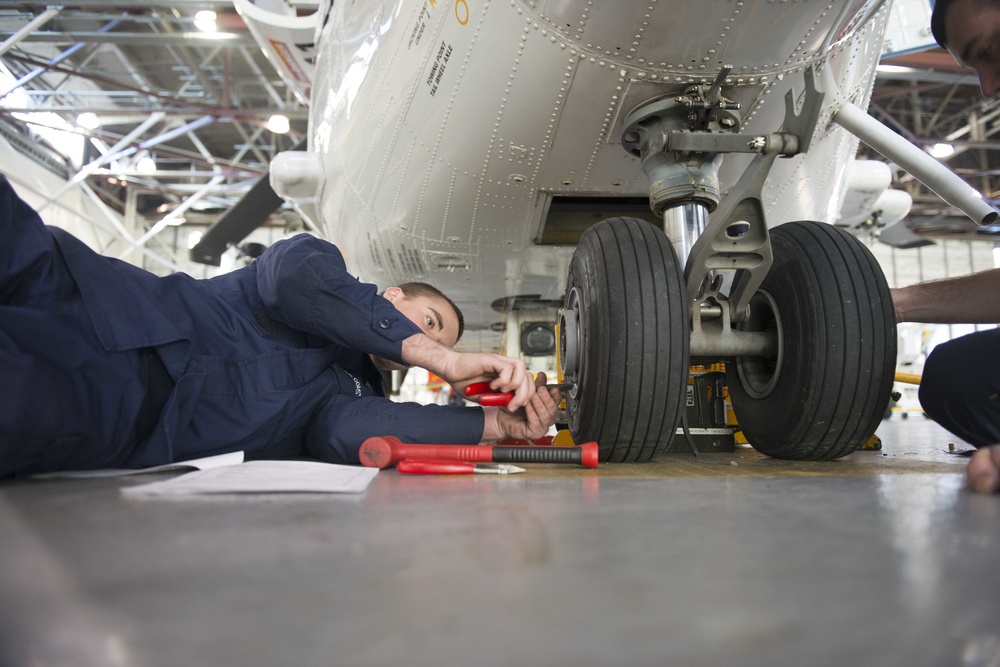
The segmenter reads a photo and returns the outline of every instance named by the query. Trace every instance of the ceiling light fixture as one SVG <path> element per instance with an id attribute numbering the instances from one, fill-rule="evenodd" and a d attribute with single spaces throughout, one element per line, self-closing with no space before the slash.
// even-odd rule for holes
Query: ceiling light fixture
<path id="1" fill-rule="evenodd" d="M 93 130 L 101 126 L 100 118 L 93 112 L 83 112 L 76 117 L 76 124 L 81 127 L 89 130 Z"/>
<path id="2" fill-rule="evenodd" d="M 196 27 L 203 32 L 217 32 L 217 15 L 214 11 L 208 10 L 204 10 L 196 13 L 194 22 Z"/>
<path id="3" fill-rule="evenodd" d="M 266 124 L 267 129 L 276 134 L 287 134 L 290 130 L 290 125 L 289 120 L 285 115 L 277 114 L 270 117 Z"/>
<path id="4" fill-rule="evenodd" d="M 139 159 L 136 164 L 136 171 L 141 174 L 152 174 L 156 172 L 157 168 L 155 160 L 147 154 Z"/>
<path id="5" fill-rule="evenodd" d="M 953 145 L 945 143 L 936 143 L 929 147 L 928 152 L 931 156 L 936 158 L 941 159 L 951 156 L 956 151 Z"/>

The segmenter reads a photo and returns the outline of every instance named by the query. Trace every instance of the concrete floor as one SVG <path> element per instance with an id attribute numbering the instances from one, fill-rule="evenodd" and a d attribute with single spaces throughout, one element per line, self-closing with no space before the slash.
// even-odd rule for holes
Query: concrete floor
<path id="1" fill-rule="evenodd" d="M 898 416 L 881 427 L 883 452 L 857 452 L 841 462 L 798 464 L 765 459 L 751 450 L 704 456 L 671 455 L 646 467 L 602 465 L 599 470 L 534 465 L 523 475 L 506 478 L 405 476 L 384 470 L 363 496 L 289 495 L 136 500 L 122 497 L 119 488 L 151 479 L 19 481 L 0 484 L 0 665 L 165 666 L 538 665 L 999 665 L 1000 657 L 1000 497 L 974 495 L 963 488 L 964 460 L 944 452 L 955 439 L 922 417 L 899 421 Z"/>

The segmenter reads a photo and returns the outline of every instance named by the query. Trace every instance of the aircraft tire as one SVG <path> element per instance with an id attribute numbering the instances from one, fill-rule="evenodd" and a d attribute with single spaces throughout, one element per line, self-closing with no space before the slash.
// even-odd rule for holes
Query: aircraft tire
<path id="1" fill-rule="evenodd" d="M 663 232 L 647 222 L 633 218 L 611 218 L 594 225 L 583 234 L 571 262 L 564 306 L 575 313 L 579 344 L 576 359 L 578 389 L 566 398 L 569 427 L 575 443 L 598 441 L 601 461 L 640 462 L 652 460 L 666 448 L 676 429 L 685 401 L 688 371 L 689 321 L 682 273 L 673 248 Z"/>
<path id="2" fill-rule="evenodd" d="M 873 435 L 890 401 L 896 362 L 896 332 L 894 311 L 887 282 L 874 257 L 858 239 L 832 225 L 816 222 L 795 222 L 777 226 L 771 233 L 774 262 L 751 304 L 751 317 L 738 328 L 775 331 L 780 340 L 778 353 L 771 359 L 746 357 L 727 364 L 727 381 L 735 416 L 748 442 L 758 451 L 776 458 L 800 460 L 834 459 L 847 455 Z"/>

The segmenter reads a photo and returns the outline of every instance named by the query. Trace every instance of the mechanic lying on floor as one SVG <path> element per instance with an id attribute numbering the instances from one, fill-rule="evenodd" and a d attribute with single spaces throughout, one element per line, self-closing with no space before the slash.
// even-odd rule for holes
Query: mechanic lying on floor
<path id="1" fill-rule="evenodd" d="M 161 278 L 122 261 L 101 256 L 64 230 L 45 226 L 36 212 L 18 198 L 5 176 L 0 175 L 0 430 L 0 477 L 63 470 L 145 467 L 241 450 L 248 459 L 275 459 L 309 455 L 333 463 L 357 463 L 360 444 L 371 435 L 393 435 L 412 443 L 479 443 L 507 437 L 538 438 L 554 423 L 558 391 L 536 389 L 546 377 L 533 381 L 520 360 L 493 354 L 456 352 L 452 347 L 462 334 L 463 318 L 454 303 L 428 284 L 412 283 L 383 292 L 350 276 L 338 248 L 307 233 L 276 243 L 246 268 L 202 281 L 180 273 Z M 378 364 L 386 368 L 395 363 L 425 367 L 460 389 L 473 381 L 489 379 L 494 390 L 515 392 L 507 408 L 400 404 L 385 398 Z"/>

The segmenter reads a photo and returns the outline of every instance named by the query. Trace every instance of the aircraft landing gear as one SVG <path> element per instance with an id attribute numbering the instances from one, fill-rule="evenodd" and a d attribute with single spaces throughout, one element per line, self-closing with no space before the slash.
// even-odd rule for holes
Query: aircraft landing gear
<path id="1" fill-rule="evenodd" d="M 873 433 L 889 399 L 895 368 L 895 321 L 886 281 L 869 250 L 845 232 L 821 223 L 795 221 L 768 231 L 761 194 L 769 169 L 778 155 L 792 155 L 807 149 L 823 103 L 809 70 L 800 114 L 789 92 L 783 131 L 765 135 L 741 135 L 737 106 L 722 94 L 728 70 L 724 69 L 713 84 L 689 86 L 680 96 L 656 100 L 632 112 L 623 123 L 622 146 L 640 159 L 650 182 L 650 206 L 662 217 L 669 239 L 650 224 L 630 218 L 603 221 L 584 234 L 572 261 L 562 315 L 562 371 L 577 387 L 568 399 L 570 430 L 576 442 L 596 440 L 605 461 L 646 461 L 664 450 L 675 433 L 684 404 L 690 356 L 698 363 L 725 362 L 733 410 L 749 443 L 763 453 L 787 459 L 831 459 L 850 453 Z M 723 153 L 756 153 L 740 179 L 721 197 L 717 171 Z"/>

